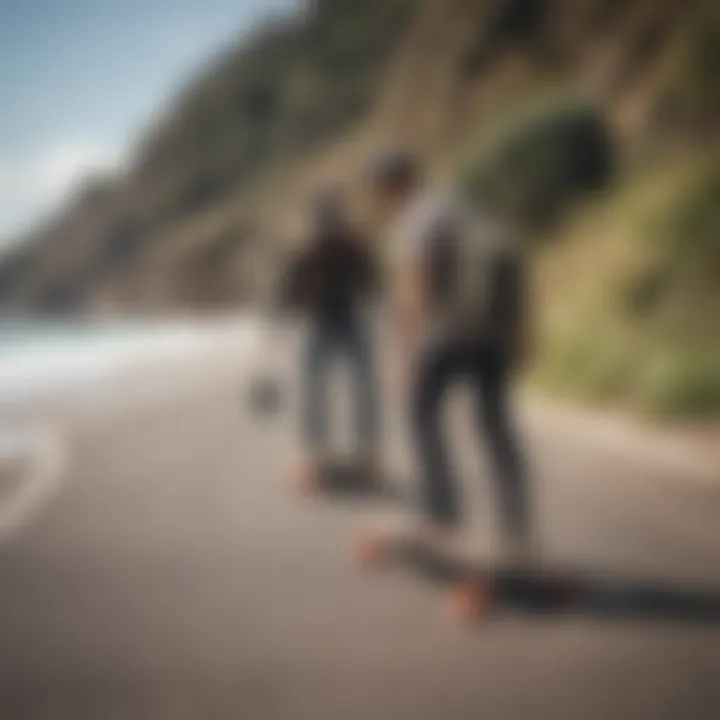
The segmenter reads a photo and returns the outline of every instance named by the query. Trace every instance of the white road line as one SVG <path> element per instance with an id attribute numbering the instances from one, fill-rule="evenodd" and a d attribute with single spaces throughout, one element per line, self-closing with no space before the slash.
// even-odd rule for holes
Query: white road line
<path id="1" fill-rule="evenodd" d="M 67 458 L 61 435 L 53 429 L 44 428 L 19 432 L 15 442 L 0 454 L 0 465 L 5 462 L 21 459 L 22 469 L 18 472 L 25 472 L 26 476 L 22 478 L 17 489 L 8 499 L 0 501 L 0 542 L 5 541 L 30 523 L 41 509 L 51 501 L 57 494 L 63 479 Z M 27 468 L 24 462 L 27 458 Z"/>

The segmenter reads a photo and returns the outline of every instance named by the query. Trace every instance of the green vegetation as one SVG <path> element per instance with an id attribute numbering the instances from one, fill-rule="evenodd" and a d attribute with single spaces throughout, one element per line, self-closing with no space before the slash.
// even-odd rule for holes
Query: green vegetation
<path id="1" fill-rule="evenodd" d="M 304 11 L 275 20 L 227 49 L 184 88 L 138 145 L 126 177 L 94 179 L 54 220 L 0 258 L 0 301 L 3 311 L 67 311 L 229 306 L 257 292 L 280 243 L 293 230 L 309 185 L 327 173 L 355 176 L 368 154 L 393 141 L 416 145 L 440 176 L 461 147 L 475 146 L 453 178 L 478 202 L 512 221 L 530 236 L 555 240 L 532 245 L 540 294 L 536 306 L 542 330 L 535 380 L 556 393 L 667 415 L 720 412 L 720 150 L 712 152 L 720 133 L 720 0 L 357 0 L 305 0 Z M 597 98 L 597 108 L 561 93 L 549 100 L 525 102 L 547 89 L 549 81 L 563 93 L 586 83 Z M 477 142 L 477 128 L 499 117 L 507 118 Z"/>
<path id="2" fill-rule="evenodd" d="M 592 106 L 570 100 L 563 99 L 550 102 L 535 103 L 503 123 L 483 144 L 480 150 L 461 171 L 460 182 L 471 196 L 500 213 L 532 229 L 546 229 L 580 196 L 605 187 L 610 180 L 613 161 L 611 144 L 603 120 Z"/>
<path id="3" fill-rule="evenodd" d="M 531 104 L 489 136 L 459 174 L 459 182 L 472 197 L 534 233 L 543 233 L 558 240 L 540 250 L 538 281 L 546 289 L 538 305 L 542 330 L 541 354 L 534 381 L 553 392 L 594 402 L 629 405 L 640 411 L 663 416 L 715 413 L 720 408 L 720 152 L 692 162 L 673 160 L 663 167 L 650 162 L 643 177 L 634 180 L 618 177 L 619 186 L 612 188 L 615 149 L 603 120 L 591 106 L 565 99 Z M 591 200 L 578 214 L 578 200 L 589 196 Z"/>
<path id="4" fill-rule="evenodd" d="M 681 59 L 678 65 L 668 102 L 670 114 L 682 123 L 701 128 L 717 127 L 720 117 L 720 2 L 716 0 L 702 0 L 698 4 Z"/>
<path id="5" fill-rule="evenodd" d="M 720 275 L 720 154 L 711 154 L 710 160 L 688 177 L 686 183 L 652 219 L 646 230 L 656 244 L 656 255 L 649 267 L 628 288 L 628 298 L 636 313 L 646 316 L 660 317 L 665 324 L 682 322 L 682 331 L 691 334 L 699 328 L 701 332 L 717 318 L 707 318 L 707 312 L 699 312 L 704 304 L 708 310 L 715 303 L 707 301 L 720 301 L 720 288 L 718 282 Z"/>
<path id="6" fill-rule="evenodd" d="M 620 188 L 602 205 L 606 218 L 598 223 L 598 208 L 567 230 L 566 244 L 546 259 L 546 281 L 555 285 L 547 292 L 547 314 L 543 319 L 544 344 L 536 379 L 551 390 L 595 401 L 628 403 L 641 411 L 663 416 L 717 413 L 720 405 L 720 164 L 715 158 L 691 163 L 689 170 L 672 166 L 672 174 L 652 173 L 632 186 Z"/>

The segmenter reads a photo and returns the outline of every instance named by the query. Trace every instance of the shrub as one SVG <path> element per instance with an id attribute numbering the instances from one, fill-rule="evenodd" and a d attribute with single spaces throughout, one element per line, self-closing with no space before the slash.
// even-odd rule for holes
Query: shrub
<path id="1" fill-rule="evenodd" d="M 574 200 L 584 194 L 604 188 L 610 182 L 613 156 L 609 135 L 602 119 L 591 106 L 570 101 L 561 101 L 533 106 L 500 126 L 461 170 L 460 183 L 471 197 L 522 224 L 544 230 Z"/>
<path id="2" fill-rule="evenodd" d="M 662 312 L 667 317 L 679 316 L 683 325 L 688 326 L 687 317 L 691 317 L 695 326 L 709 314 L 705 311 L 720 309 L 720 292 L 717 287 L 720 274 L 720 154 L 714 152 L 706 164 L 681 181 L 673 195 L 654 215 L 647 229 L 647 238 L 653 245 L 653 260 L 630 284 L 628 291 L 629 306 L 639 315 L 647 317 Z M 710 327 L 716 322 L 710 313 Z"/>
<path id="3" fill-rule="evenodd" d="M 683 55 L 669 96 L 670 112 L 682 121 L 698 126 L 717 126 L 720 109 L 720 4 L 715 0 L 705 0 L 698 7 L 691 28 Z"/>
<path id="4" fill-rule="evenodd" d="M 653 413 L 663 415 L 703 415 L 716 413 L 720 407 L 720 353 L 713 353 L 705 346 L 697 348 L 677 348 L 671 352 L 658 352 L 649 358 L 645 371 L 639 378 L 637 390 L 637 399 L 643 408 Z"/>
<path id="5" fill-rule="evenodd" d="M 712 161 L 691 180 L 686 190 L 682 192 L 677 202 L 670 210 L 666 219 L 664 237 L 669 252 L 677 263 L 683 263 L 687 269 L 707 284 L 715 284 L 720 274 L 720 153 L 715 153 Z"/>

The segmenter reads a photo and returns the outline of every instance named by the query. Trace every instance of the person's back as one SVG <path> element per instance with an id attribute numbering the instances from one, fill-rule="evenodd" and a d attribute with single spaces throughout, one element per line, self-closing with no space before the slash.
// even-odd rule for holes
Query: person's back
<path id="1" fill-rule="evenodd" d="M 514 237 L 506 227 L 457 195 L 428 191 L 418 195 L 402 215 L 396 227 L 396 242 L 400 245 L 397 260 L 400 276 L 403 272 L 416 273 L 425 288 L 427 299 L 424 333 L 427 337 L 460 338 L 493 346 L 509 356 L 515 352 L 522 323 L 524 287 L 522 258 Z"/>
<path id="2" fill-rule="evenodd" d="M 362 303 L 367 300 L 374 284 L 373 264 L 366 244 L 360 235 L 348 227 L 341 227 L 312 239 L 306 251 L 302 253 L 296 271 L 299 283 L 299 300 L 304 309 L 312 319 L 320 323 L 339 324 L 355 321 Z"/>
<path id="3" fill-rule="evenodd" d="M 355 322 L 364 303 L 368 301 L 378 285 L 378 271 L 367 240 L 346 218 L 338 197 L 332 193 L 319 193 L 314 202 L 314 223 L 299 252 L 289 264 L 285 281 L 285 291 L 289 304 L 293 305 L 313 323 L 336 326 Z"/>

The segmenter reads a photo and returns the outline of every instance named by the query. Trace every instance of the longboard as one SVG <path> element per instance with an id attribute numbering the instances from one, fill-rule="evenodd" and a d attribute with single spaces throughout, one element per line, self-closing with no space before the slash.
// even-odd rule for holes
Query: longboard
<path id="1" fill-rule="evenodd" d="M 583 590 L 583 583 L 573 574 L 539 564 L 521 567 L 499 562 L 468 560 L 379 533 L 363 536 L 356 549 L 358 560 L 364 569 L 376 569 L 400 567 L 416 572 L 424 579 L 439 585 L 448 592 L 452 610 L 456 616 L 465 621 L 487 618 L 503 605 L 541 609 L 559 608 L 574 601 Z"/>
<path id="2" fill-rule="evenodd" d="M 465 622 L 489 618 L 502 607 L 533 613 L 547 614 L 570 610 L 596 618 L 651 619 L 680 622 L 720 624 L 720 587 L 705 588 L 691 587 L 666 581 L 656 581 L 627 575 L 623 576 L 601 571 L 551 564 L 542 559 L 531 566 L 515 567 L 492 561 L 473 561 L 424 549 L 416 544 L 412 545 L 376 532 L 362 537 L 356 548 L 358 560 L 363 568 L 374 570 L 391 567 L 405 568 L 448 591 L 454 615 Z"/>

